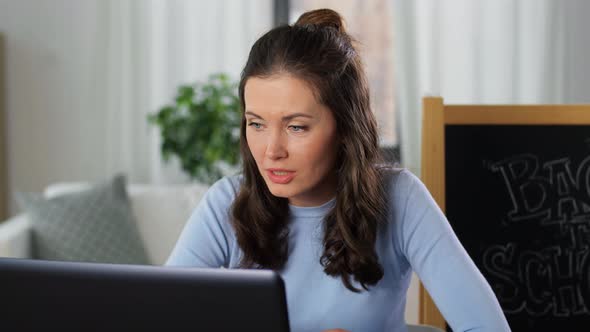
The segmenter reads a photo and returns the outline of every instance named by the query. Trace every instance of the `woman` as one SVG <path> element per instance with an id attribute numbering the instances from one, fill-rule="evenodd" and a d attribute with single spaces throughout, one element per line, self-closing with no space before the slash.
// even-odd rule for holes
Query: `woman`
<path id="1" fill-rule="evenodd" d="M 304 13 L 293 26 L 283 26 L 270 30 L 254 44 L 242 74 L 239 91 L 243 114 L 241 133 L 242 176 L 224 178 L 212 186 L 191 217 L 168 261 L 167 265 L 182 266 L 274 269 L 279 272 L 285 282 L 292 331 L 318 331 L 337 327 L 353 331 L 405 331 L 404 314 L 406 292 L 410 282 L 411 270 L 415 270 L 454 331 L 508 331 L 508 326 L 492 291 L 457 239 L 444 216 L 422 183 L 408 171 L 383 166 L 379 158 L 377 126 L 370 108 L 368 87 L 361 61 L 351 38 L 344 30 L 340 16 L 336 12 L 325 9 Z"/>

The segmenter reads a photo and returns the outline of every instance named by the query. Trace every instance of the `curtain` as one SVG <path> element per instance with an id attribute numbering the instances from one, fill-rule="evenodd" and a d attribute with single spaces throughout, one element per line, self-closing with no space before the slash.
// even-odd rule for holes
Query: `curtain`
<path id="1" fill-rule="evenodd" d="M 104 150 L 101 158 L 95 161 L 103 164 L 105 175 L 123 171 L 131 181 L 157 183 L 181 183 L 190 181 L 174 158 L 170 164 L 163 163 L 160 152 L 160 134 L 158 128 L 148 125 L 146 118 L 148 113 L 155 113 L 161 107 L 173 101 L 178 85 L 206 80 L 211 73 L 224 71 L 237 81 L 251 46 L 256 39 L 272 25 L 272 2 L 268 0 L 246 0 L 199 1 L 181 0 L 168 1 L 160 0 L 109 0 L 95 2 L 97 19 L 93 35 L 93 48 L 90 68 L 93 81 L 88 92 L 89 106 L 104 114 Z"/>
<path id="2" fill-rule="evenodd" d="M 446 103 L 489 103 L 493 104 L 544 103 L 577 103 L 590 102 L 590 94 L 586 93 L 589 82 L 590 67 L 586 60 L 590 54 L 590 38 L 586 32 L 590 30 L 590 24 L 583 14 L 590 10 L 590 3 L 581 0 L 567 1 L 537 0 L 451 0 L 447 1 L 427 0 L 393 0 L 395 23 L 395 58 L 397 99 L 401 133 L 401 164 L 420 175 L 421 119 L 421 98 L 430 95 L 443 97 Z"/>

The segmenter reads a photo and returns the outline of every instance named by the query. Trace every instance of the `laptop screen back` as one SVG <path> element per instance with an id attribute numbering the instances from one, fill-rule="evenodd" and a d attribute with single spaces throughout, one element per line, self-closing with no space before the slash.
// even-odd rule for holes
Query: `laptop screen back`
<path id="1" fill-rule="evenodd" d="M 279 275 L 273 271 L 246 270 L 207 269 L 64 262 L 0 258 L 0 311 L 2 328 L 11 327 L 6 331 L 142 331 L 146 330 L 161 331 L 289 331 L 284 285 Z"/>

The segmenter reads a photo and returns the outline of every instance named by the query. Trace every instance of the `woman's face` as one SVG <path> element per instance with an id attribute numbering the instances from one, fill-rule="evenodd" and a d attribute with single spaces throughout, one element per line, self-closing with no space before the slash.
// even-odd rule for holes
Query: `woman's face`
<path id="1" fill-rule="evenodd" d="M 287 74 L 279 74 L 265 78 L 252 77 L 247 80 L 244 90 L 247 143 L 259 170 L 271 193 L 278 197 L 288 198 L 290 204 L 298 206 L 318 206 L 328 201 L 335 195 L 336 185 L 335 162 L 338 148 L 336 128 L 336 123 L 331 111 L 324 105 L 317 101 L 309 85 L 304 81 Z"/>

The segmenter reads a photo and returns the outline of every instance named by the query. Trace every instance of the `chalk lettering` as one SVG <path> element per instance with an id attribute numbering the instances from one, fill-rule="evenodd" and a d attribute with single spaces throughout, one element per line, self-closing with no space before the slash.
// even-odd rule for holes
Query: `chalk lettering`
<path id="1" fill-rule="evenodd" d="M 513 206 L 512 210 L 507 212 L 507 221 L 514 222 L 535 219 L 543 220 L 543 224 L 562 224 L 577 218 L 584 217 L 590 218 L 590 156 L 586 157 L 580 164 L 574 177 L 570 158 L 562 158 L 545 162 L 540 169 L 539 164 L 539 158 L 531 154 L 521 154 L 493 163 L 489 166 L 492 171 L 500 174 L 508 192 Z M 541 168 L 544 172 L 539 171 Z"/>
<path id="2" fill-rule="evenodd" d="M 546 205 L 552 200 L 547 197 L 550 192 L 550 183 L 544 178 L 537 176 L 539 165 L 538 158 L 530 153 L 509 158 L 492 164 L 491 170 L 495 172 L 500 172 L 510 196 L 514 209 L 508 212 L 508 221 L 518 221 L 545 216 L 550 212 L 550 206 Z M 537 197 L 536 201 L 532 201 L 533 197 Z"/>
<path id="3" fill-rule="evenodd" d="M 570 250 L 563 251 L 560 247 L 555 246 L 547 248 L 539 252 L 528 250 L 519 251 L 516 244 L 511 243 L 504 246 L 494 245 L 487 248 L 483 255 L 483 269 L 505 313 L 510 314 L 516 314 L 526 311 L 529 315 L 537 317 L 550 315 L 563 317 L 589 315 L 588 306 L 590 295 L 584 290 L 590 287 L 589 280 L 590 276 L 588 250 L 582 252 Z"/>

